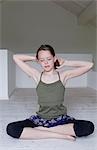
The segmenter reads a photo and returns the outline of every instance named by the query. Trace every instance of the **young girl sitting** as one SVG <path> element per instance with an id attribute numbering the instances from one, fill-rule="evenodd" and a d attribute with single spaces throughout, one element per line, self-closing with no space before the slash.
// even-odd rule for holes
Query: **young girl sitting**
<path id="1" fill-rule="evenodd" d="M 94 129 L 94 125 L 91 121 L 83 120 L 79 120 L 74 118 L 67 115 L 67 111 L 66 106 L 63 105 L 64 99 L 65 86 L 67 81 L 71 78 L 79 76 L 87 72 L 93 67 L 93 63 L 92 62 L 82 61 L 71 61 L 56 57 L 53 47 L 49 45 L 41 45 L 39 49 L 38 49 L 35 58 L 34 56 L 22 55 L 14 55 L 13 58 L 16 64 L 29 76 L 34 79 L 37 84 L 36 90 L 38 97 L 39 110 L 36 113 L 36 115 L 33 115 L 25 120 L 13 122 L 7 125 L 7 134 L 15 138 L 26 139 L 33 139 L 54 138 L 59 138 L 71 140 L 75 140 L 77 136 L 78 137 L 87 136 L 93 133 Z M 41 71 L 29 66 L 26 62 L 27 61 L 34 61 L 40 64 L 41 65 L 43 70 Z M 63 66 L 70 66 L 75 67 L 75 68 L 71 70 L 61 71 L 57 69 Z"/>

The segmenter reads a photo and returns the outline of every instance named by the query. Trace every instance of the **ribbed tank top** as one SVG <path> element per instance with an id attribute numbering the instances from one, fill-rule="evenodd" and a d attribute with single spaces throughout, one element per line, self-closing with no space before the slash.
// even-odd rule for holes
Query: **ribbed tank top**
<path id="1" fill-rule="evenodd" d="M 37 112 L 36 113 L 41 117 L 45 119 L 52 119 L 57 117 L 61 115 L 65 115 L 67 114 L 67 110 L 65 106 L 63 105 L 64 97 L 65 88 L 62 82 L 61 83 L 59 72 L 57 71 L 59 78 L 59 80 L 55 82 L 47 84 L 48 83 L 45 83 L 41 80 L 43 72 L 41 73 L 40 80 L 36 88 L 37 95 L 38 97 L 39 111 Z"/>

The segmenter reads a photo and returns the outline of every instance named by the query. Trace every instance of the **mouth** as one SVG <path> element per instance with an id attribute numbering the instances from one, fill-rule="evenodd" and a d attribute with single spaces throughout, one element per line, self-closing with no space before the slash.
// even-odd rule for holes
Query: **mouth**
<path id="1" fill-rule="evenodd" d="M 48 65 L 46 66 L 45 67 L 45 68 L 49 68 L 51 66 Z"/>

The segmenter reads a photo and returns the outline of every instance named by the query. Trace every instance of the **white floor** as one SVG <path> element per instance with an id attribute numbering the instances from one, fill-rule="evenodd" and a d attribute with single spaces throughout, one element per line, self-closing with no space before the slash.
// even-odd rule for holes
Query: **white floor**
<path id="1" fill-rule="evenodd" d="M 32 140 L 22 140 L 16 139 L 9 137 L 6 133 L 6 125 L 11 122 L 24 119 L 29 117 L 30 115 L 35 114 L 38 108 L 37 101 L 37 97 L 35 89 L 16 89 L 14 93 L 11 97 L 9 101 L 0 100 L 0 150 L 48 150 L 96 150 L 97 148 L 97 91 L 94 90 L 90 88 L 72 88 L 70 89 L 66 89 L 65 97 L 64 98 L 64 102 L 68 109 L 68 115 L 70 115 L 76 118 L 81 119 L 86 119 L 94 122 L 95 126 L 95 132 L 91 135 L 87 137 L 79 138 L 75 141 L 74 142 L 61 139 L 52 139 Z"/>

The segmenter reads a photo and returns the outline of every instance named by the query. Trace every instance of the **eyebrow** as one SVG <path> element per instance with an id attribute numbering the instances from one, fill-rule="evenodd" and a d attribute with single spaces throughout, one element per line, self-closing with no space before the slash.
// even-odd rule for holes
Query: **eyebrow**
<path id="1" fill-rule="evenodd" d="M 51 56 L 50 56 L 46 58 L 51 58 Z M 43 58 L 38 58 L 41 59 L 45 59 Z"/>

